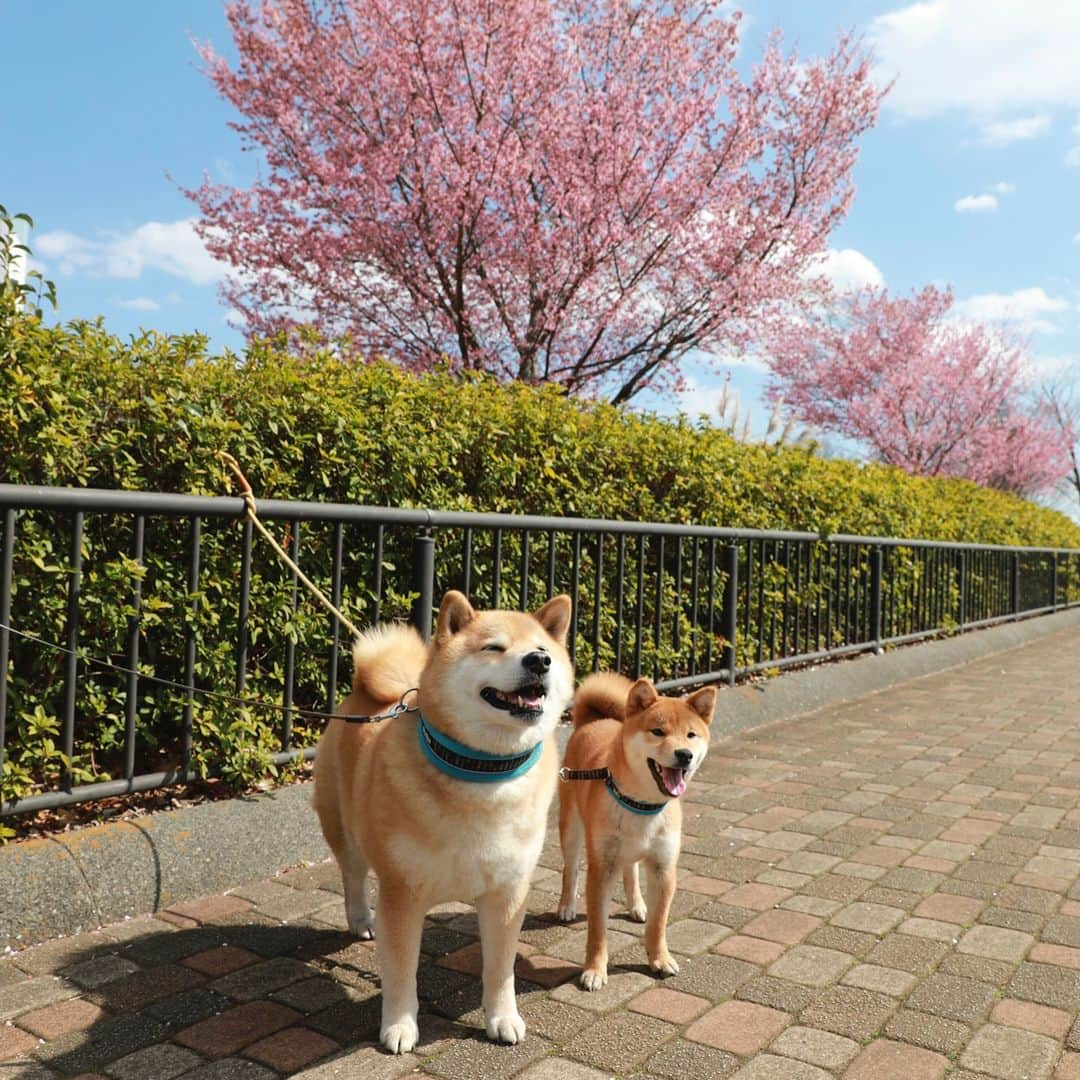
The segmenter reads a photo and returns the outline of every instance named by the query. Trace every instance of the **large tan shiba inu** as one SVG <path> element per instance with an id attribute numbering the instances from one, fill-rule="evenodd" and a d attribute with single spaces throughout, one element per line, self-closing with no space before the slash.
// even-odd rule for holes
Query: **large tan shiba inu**
<path id="1" fill-rule="evenodd" d="M 621 871 L 630 917 L 646 924 L 645 941 L 650 969 L 660 974 L 676 974 L 680 968 L 667 949 L 666 925 L 675 890 L 682 816 L 679 798 L 707 753 L 716 689 L 707 687 L 685 698 L 661 697 L 647 678 L 634 682 L 615 674 L 597 674 L 586 679 L 576 694 L 573 716 L 574 730 L 567 745 L 560 789 L 560 836 L 564 865 L 558 917 L 567 922 L 575 919 L 579 866 L 583 845 L 587 854 L 587 933 L 585 966 L 580 981 L 585 990 L 596 990 L 607 984 L 607 916 L 616 876 Z M 648 906 L 642 899 L 638 875 L 638 863 L 645 863 Z"/>
<path id="2" fill-rule="evenodd" d="M 483 959 L 482 1000 L 488 1037 L 515 1044 L 526 1032 L 515 1001 L 513 968 L 527 890 L 541 850 L 558 766 L 553 730 L 573 692 L 573 674 L 564 645 L 571 612 L 570 598 L 558 595 L 533 614 L 504 611 L 475 611 L 463 594 L 451 590 L 444 596 L 430 648 L 411 627 L 385 626 L 367 632 L 355 642 L 353 690 L 338 710 L 351 716 L 383 713 L 413 687 L 418 711 L 363 725 L 334 718 L 317 748 L 314 801 L 325 836 L 342 871 L 348 928 L 363 939 L 375 936 L 382 983 L 381 1042 L 392 1053 L 410 1052 L 418 1041 L 416 975 L 424 916 L 432 906 L 455 899 L 476 905 Z M 377 916 L 373 918 L 368 891 L 369 869 L 378 876 Z"/>

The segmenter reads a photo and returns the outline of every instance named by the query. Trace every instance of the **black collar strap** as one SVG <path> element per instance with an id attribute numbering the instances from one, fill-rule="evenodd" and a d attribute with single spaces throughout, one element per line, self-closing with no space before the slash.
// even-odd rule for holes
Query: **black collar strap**
<path id="1" fill-rule="evenodd" d="M 618 788 L 608 769 L 604 768 L 577 770 L 564 767 L 559 770 L 559 779 L 564 781 L 581 780 L 603 780 L 607 789 L 616 802 L 631 812 L 643 815 L 654 815 L 662 811 L 668 803 L 649 803 L 636 800 L 629 797 Z"/>

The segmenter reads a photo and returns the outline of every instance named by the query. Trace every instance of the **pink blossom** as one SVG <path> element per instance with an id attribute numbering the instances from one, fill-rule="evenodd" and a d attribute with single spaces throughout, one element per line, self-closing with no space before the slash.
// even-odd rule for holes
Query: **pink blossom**
<path id="1" fill-rule="evenodd" d="M 258 336 L 311 321 L 325 340 L 348 336 L 363 354 L 383 354 L 418 369 L 444 357 L 456 370 L 478 369 L 505 379 L 558 382 L 569 389 L 627 400 L 647 386 L 670 388 L 678 383 L 679 361 L 689 350 L 739 346 L 753 318 L 794 294 L 803 272 L 848 208 L 857 137 L 875 122 L 880 96 L 859 43 L 843 36 L 828 57 L 803 62 L 772 40 L 749 80 L 735 70 L 739 14 L 722 14 L 720 0 L 454 0 L 236 0 L 227 9 L 240 60 L 234 70 L 208 46 L 204 50 L 210 78 L 243 117 L 235 129 L 265 160 L 265 176 L 245 190 L 207 182 L 190 194 L 203 212 L 200 230 L 212 253 L 235 268 L 225 293 Z"/>

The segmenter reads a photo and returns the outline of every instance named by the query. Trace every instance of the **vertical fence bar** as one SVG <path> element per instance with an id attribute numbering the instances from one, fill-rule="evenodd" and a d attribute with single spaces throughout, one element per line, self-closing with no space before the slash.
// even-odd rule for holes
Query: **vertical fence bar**
<path id="1" fill-rule="evenodd" d="M 338 670 L 340 646 L 339 638 L 340 624 L 336 615 L 331 614 L 329 627 L 331 640 L 331 650 L 327 674 L 326 711 L 332 712 L 336 710 Z M 332 538 L 331 602 L 336 609 L 340 610 L 342 595 L 343 529 L 341 521 L 334 524 Z"/>
<path id="2" fill-rule="evenodd" d="M 548 539 L 547 562 L 547 598 L 551 598 L 555 593 L 556 564 L 557 546 L 556 533 L 550 530 L 547 535 Z"/>
<path id="3" fill-rule="evenodd" d="M 1019 553 L 1013 553 L 1011 557 L 1011 607 L 1013 616 L 1018 617 L 1020 613 L 1021 602 L 1020 583 L 1020 557 Z"/>
<path id="4" fill-rule="evenodd" d="M 623 646 L 622 633 L 625 593 L 625 534 L 619 533 L 617 538 L 616 615 L 613 649 L 614 653 L 614 666 L 616 671 L 622 671 L 622 650 Z"/>
<path id="5" fill-rule="evenodd" d="M 462 572 L 462 590 L 467 597 L 472 598 L 472 546 L 473 532 L 471 528 L 466 528 L 463 533 Z"/>
<path id="6" fill-rule="evenodd" d="M 699 665 L 698 643 L 699 639 L 699 542 L 697 537 L 692 537 L 691 541 L 692 545 L 691 572 L 691 637 L 690 664 L 688 668 L 688 674 L 695 674 L 700 670 Z"/>
<path id="7" fill-rule="evenodd" d="M 296 642 L 294 630 L 285 635 L 284 680 L 281 743 L 282 750 L 291 749 L 292 721 L 292 707 L 294 695 Z M 289 571 L 292 583 L 290 598 L 290 620 L 294 628 L 298 607 L 298 594 L 299 582 L 296 573 L 290 567 Z M 291 523 L 292 536 L 291 541 L 291 558 L 299 565 L 300 537 L 301 522 L 294 519 Z"/>
<path id="8" fill-rule="evenodd" d="M 662 638 L 664 582 L 664 563 L 665 541 L 662 533 L 657 539 L 656 590 L 654 629 L 654 646 L 655 652 L 652 677 L 654 681 L 658 681 L 660 676 L 659 667 L 659 654 Z"/>
<path id="9" fill-rule="evenodd" d="M 14 508 L 7 508 L 4 513 L 3 536 L 0 552 L 0 779 L 4 774 L 10 635 L 10 624 L 16 515 Z"/>
<path id="10" fill-rule="evenodd" d="M 238 620 L 236 656 L 235 691 L 238 697 L 243 694 L 246 682 L 246 671 L 248 636 L 247 624 L 250 605 L 251 568 L 252 546 L 252 522 L 245 518 L 242 529 L 242 558 L 240 592 L 238 602 Z"/>
<path id="11" fill-rule="evenodd" d="M 138 673 L 141 615 L 142 576 L 137 572 L 132 589 L 132 614 L 128 617 L 127 634 L 127 665 L 128 669 L 126 693 L 124 758 L 125 762 L 124 777 L 129 781 L 135 776 L 135 749 L 138 702 Z M 131 558 L 141 570 L 144 556 L 145 526 L 145 515 L 139 514 L 134 517 Z"/>
<path id="12" fill-rule="evenodd" d="M 1051 574 L 1051 584 L 1050 597 L 1052 609 L 1056 611 L 1058 607 L 1058 589 L 1059 585 L 1058 562 L 1058 553 L 1056 550 L 1052 553 Z M 0 703 L 0 724 L 2 724 L 3 714 L 3 707 Z M 2 745 L 2 740 L 0 740 L 0 745 Z M 6 623 L 6 617 L 3 621 Z"/>
<path id="13" fill-rule="evenodd" d="M 373 556 L 373 569 L 374 573 L 373 588 L 372 623 L 376 624 L 380 621 L 383 590 L 383 573 L 385 532 L 383 524 L 379 524 L 376 528 Z"/>
<path id="14" fill-rule="evenodd" d="M 181 772 L 186 780 L 190 766 L 193 732 L 195 669 L 197 656 L 196 613 L 192 598 L 199 590 L 201 551 L 201 516 L 195 515 L 190 520 L 188 538 L 189 555 L 187 579 L 187 598 L 190 605 L 184 639 L 184 679 L 187 690 L 182 722 L 181 747 Z"/>
<path id="15" fill-rule="evenodd" d="M 603 595 L 603 557 L 604 533 L 597 533 L 594 573 L 593 602 L 591 641 L 592 647 L 592 671 L 599 671 L 600 661 L 601 608 Z"/>
<path id="16" fill-rule="evenodd" d="M 882 596 L 883 552 L 880 546 L 875 545 L 871 550 L 870 583 L 870 636 L 876 651 L 880 653 L 882 646 Z"/>
<path id="17" fill-rule="evenodd" d="M 681 659 L 680 654 L 682 641 L 681 636 L 682 585 L 683 567 L 683 539 L 680 535 L 676 540 L 674 579 L 675 585 L 672 620 L 672 645 L 675 658 L 674 663 L 673 676 L 678 677 L 682 672 Z"/>
<path id="18" fill-rule="evenodd" d="M 725 577 L 724 591 L 722 600 L 721 631 L 725 639 L 722 665 L 727 670 L 727 683 L 733 686 L 735 681 L 736 657 L 738 571 L 738 547 L 734 544 L 725 544 L 722 551 L 722 571 Z"/>
<path id="19" fill-rule="evenodd" d="M 73 515 L 71 542 L 69 556 L 69 575 L 66 632 L 65 699 L 62 735 L 62 751 L 69 763 L 74 756 L 74 731 L 78 670 L 79 604 L 82 579 L 82 547 L 84 523 L 83 511 L 76 511 Z M 66 764 L 61 771 L 60 786 L 66 792 L 70 792 L 72 787 L 71 769 Z"/>
<path id="20" fill-rule="evenodd" d="M 956 559 L 958 605 L 957 619 L 959 628 L 962 630 L 966 622 L 967 597 L 966 553 L 962 549 L 957 551 Z"/>
<path id="21" fill-rule="evenodd" d="M 435 540 L 430 529 L 424 528 L 413 537 L 411 566 L 412 574 L 411 591 L 417 594 L 411 607 L 410 622 L 418 631 L 425 642 L 430 641 L 432 630 L 435 552 Z"/>
<path id="22" fill-rule="evenodd" d="M 643 646 L 645 581 L 645 558 L 647 538 L 645 534 L 641 533 L 638 538 L 638 557 L 636 623 L 634 657 L 634 679 L 640 678 L 642 670 Z"/>
<path id="23" fill-rule="evenodd" d="M 745 607 L 743 614 L 743 633 L 746 640 L 751 641 L 752 611 L 752 586 L 754 574 L 754 546 L 752 538 L 746 541 Z M 709 563 L 709 579 L 710 583 L 709 602 L 710 614 L 708 647 L 709 651 L 706 663 L 706 670 L 711 670 L 711 656 L 713 629 L 713 617 L 714 595 L 713 586 L 716 570 L 716 540 L 710 540 Z"/>
<path id="24" fill-rule="evenodd" d="M 502 551 L 503 529 L 495 529 L 492 556 L 493 560 L 492 593 L 491 607 L 495 609 L 499 608 L 501 603 L 501 593 Z"/>
<path id="25" fill-rule="evenodd" d="M 527 529 L 521 532 L 521 545 L 519 579 L 519 606 L 521 610 L 528 610 L 529 602 L 530 545 L 530 534 Z"/>
<path id="26" fill-rule="evenodd" d="M 571 587 L 572 609 L 569 643 L 568 651 L 572 664 L 576 664 L 576 651 L 578 624 L 581 556 L 582 552 L 582 536 L 581 532 L 575 532 L 573 540 L 573 550 L 571 574 Z"/>

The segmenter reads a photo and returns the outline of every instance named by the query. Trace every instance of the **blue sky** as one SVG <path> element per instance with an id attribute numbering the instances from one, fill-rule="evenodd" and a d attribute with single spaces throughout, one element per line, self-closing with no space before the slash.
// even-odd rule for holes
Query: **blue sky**
<path id="1" fill-rule="evenodd" d="M 1080 61 L 1080 4 L 1069 0 L 814 0 L 747 0 L 743 57 L 755 58 L 769 29 L 778 25 L 803 54 L 827 51 L 841 28 L 862 33 L 875 50 L 883 77 L 897 77 L 878 125 L 862 142 L 853 209 L 831 241 L 830 270 L 846 282 L 874 281 L 902 293 L 931 281 L 954 285 L 962 312 L 978 318 L 1010 318 L 1028 333 L 1041 377 L 1076 365 L 1080 356 Z M 228 55 L 230 42 L 220 0 L 185 0 L 184 4 L 115 0 L 102 4 L 56 0 L 50 4 L 5 5 L 7 108 L 1 121 L 0 203 L 33 214 L 38 227 L 31 241 L 41 265 L 57 281 L 63 319 L 104 315 L 111 330 L 125 336 L 143 326 L 171 332 L 202 331 L 219 347 L 242 344 L 216 294 L 220 270 L 201 249 L 189 226 L 194 211 L 179 187 L 198 185 L 205 171 L 216 179 L 243 184 L 257 166 L 227 126 L 231 113 L 202 74 L 191 39 L 209 40 Z M 732 383 L 762 426 L 766 412 L 757 402 L 765 375 L 747 364 L 731 364 Z M 720 376 L 693 370 L 694 390 L 679 402 L 690 413 L 713 407 Z"/>

